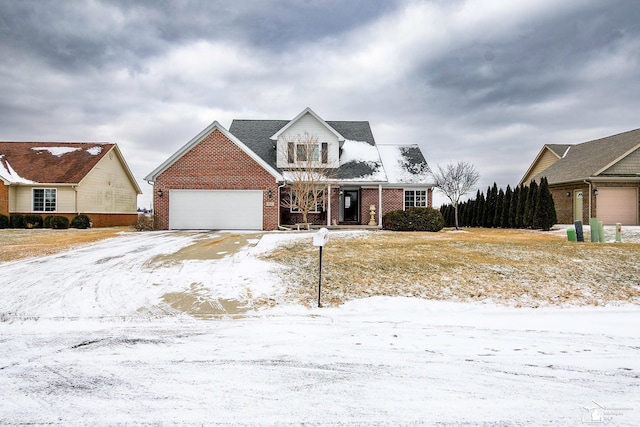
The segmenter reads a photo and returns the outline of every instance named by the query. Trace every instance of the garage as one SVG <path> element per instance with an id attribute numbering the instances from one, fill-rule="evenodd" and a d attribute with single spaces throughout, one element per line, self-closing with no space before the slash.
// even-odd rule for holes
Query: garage
<path id="1" fill-rule="evenodd" d="M 624 225 L 638 225 L 638 190 L 635 188 L 627 188 L 621 187 L 619 188 L 599 188 L 597 198 L 597 217 L 605 224 L 613 225 L 611 224 L 621 223 Z"/>
<path id="2" fill-rule="evenodd" d="M 224 229 L 263 230 L 263 212 L 262 208 L 263 194 L 262 190 L 171 190 L 169 197 L 169 229 Z"/>

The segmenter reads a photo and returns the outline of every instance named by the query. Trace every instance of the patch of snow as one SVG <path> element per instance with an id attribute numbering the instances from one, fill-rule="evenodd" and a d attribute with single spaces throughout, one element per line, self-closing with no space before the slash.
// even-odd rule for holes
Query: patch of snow
<path id="1" fill-rule="evenodd" d="M 99 155 L 102 151 L 102 147 L 100 146 L 95 146 L 86 150 L 88 153 L 95 156 L 95 155 Z"/>
<path id="2" fill-rule="evenodd" d="M 402 149 L 411 146 L 401 145 L 379 145 L 378 147 L 384 168 L 390 182 L 395 183 L 430 183 L 430 175 L 426 169 L 415 173 L 410 170 L 410 165 L 403 155 Z"/>
<path id="3" fill-rule="evenodd" d="M 9 182 L 13 184 L 34 184 L 35 182 L 24 178 L 19 175 L 4 158 L 4 155 L 0 155 L 0 177 L 4 180 Z"/>
<path id="4" fill-rule="evenodd" d="M 68 147 L 60 146 L 58 147 L 32 147 L 31 149 L 35 151 L 48 151 L 51 155 L 59 157 L 66 154 L 77 151 L 81 151 L 81 148 L 77 147 Z"/>
<path id="5" fill-rule="evenodd" d="M 340 166 L 346 165 L 350 163 L 362 163 L 367 165 L 373 172 L 368 175 L 355 178 L 351 181 L 362 181 L 383 182 L 388 180 L 377 147 L 366 142 L 362 141 L 345 140 L 340 157 Z M 349 181 L 349 179 L 341 179 L 344 181 Z"/>

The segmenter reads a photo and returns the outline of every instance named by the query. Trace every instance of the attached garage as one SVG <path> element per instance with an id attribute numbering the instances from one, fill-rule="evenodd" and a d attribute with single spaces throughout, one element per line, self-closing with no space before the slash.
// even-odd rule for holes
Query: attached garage
<path id="1" fill-rule="evenodd" d="M 263 192 L 259 190 L 171 190 L 169 196 L 169 229 L 224 229 L 263 230 Z"/>
<path id="2" fill-rule="evenodd" d="M 598 188 L 597 203 L 597 217 L 605 224 L 612 224 L 621 223 L 624 225 L 638 225 L 638 190 L 632 187 L 608 188 Z"/>

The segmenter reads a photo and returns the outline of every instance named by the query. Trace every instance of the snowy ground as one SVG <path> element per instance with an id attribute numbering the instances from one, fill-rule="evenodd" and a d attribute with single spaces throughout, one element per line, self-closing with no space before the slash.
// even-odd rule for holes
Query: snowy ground
<path id="1" fill-rule="evenodd" d="M 120 423 L 266 425 L 579 425 L 603 415 L 608 425 L 640 426 L 640 308 L 636 306 L 525 309 L 383 297 L 353 301 L 337 308 L 312 309 L 283 304 L 272 310 L 249 311 L 241 316 L 228 315 L 201 320 L 182 314 L 164 295 L 189 294 L 196 307 L 206 301 L 244 300 L 248 310 L 254 298 L 282 298 L 274 266 L 256 257 L 288 238 L 310 238 L 308 234 L 267 234 L 259 241 L 248 238 L 234 254 L 216 254 L 218 259 L 169 262 L 163 257 L 212 236 L 208 233 L 155 233 L 132 233 L 87 247 L 44 258 L 0 264 L 0 424 L 116 424 Z"/>

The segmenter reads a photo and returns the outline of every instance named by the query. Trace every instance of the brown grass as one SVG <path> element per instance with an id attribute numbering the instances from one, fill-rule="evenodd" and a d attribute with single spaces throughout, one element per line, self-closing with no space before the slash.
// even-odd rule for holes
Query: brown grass
<path id="1" fill-rule="evenodd" d="M 337 305 L 352 299 L 376 295 L 419 297 L 427 299 L 463 301 L 482 300 L 519 306 L 606 304 L 619 301 L 640 303 L 640 243 L 605 244 L 583 243 L 571 243 L 557 234 L 518 230 L 473 229 L 463 232 L 415 233 L 374 232 L 340 237 L 333 236 L 323 251 L 323 284 L 322 301 L 324 305 Z M 318 269 L 318 250 L 305 241 L 280 248 L 266 257 L 284 265 L 283 279 L 287 286 L 287 298 L 311 306 L 317 299 Z"/>
<path id="2" fill-rule="evenodd" d="M 49 229 L 8 229 L 0 230 L 0 262 L 5 262 L 34 257 L 45 256 L 112 237 L 123 231 L 132 231 L 132 227 L 113 227 L 109 228 L 55 230 Z"/>

